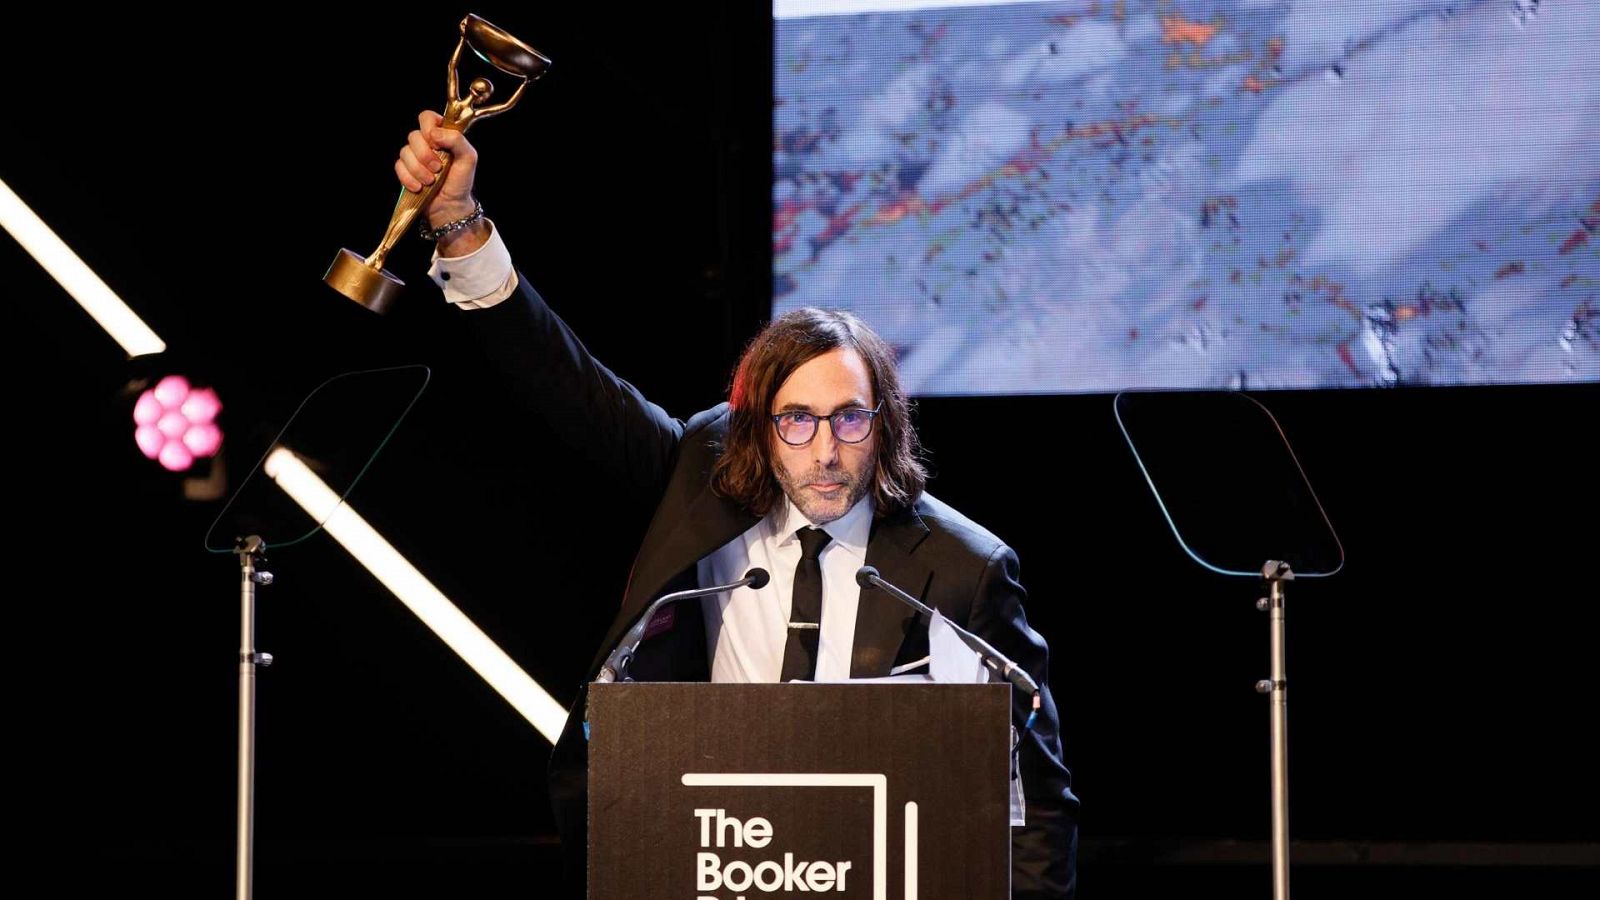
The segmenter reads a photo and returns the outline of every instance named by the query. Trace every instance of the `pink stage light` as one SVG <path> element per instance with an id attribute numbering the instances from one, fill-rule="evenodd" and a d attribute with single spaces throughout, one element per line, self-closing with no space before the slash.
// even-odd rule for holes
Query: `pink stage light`
<path id="1" fill-rule="evenodd" d="M 196 457 L 209 457 L 215 454 L 221 443 L 222 437 L 220 429 L 213 423 L 206 422 L 191 426 L 183 436 L 182 441 L 184 446 Z"/>
<path id="2" fill-rule="evenodd" d="M 170 471 L 178 472 L 186 470 L 191 467 L 194 461 L 193 455 L 185 448 L 181 442 L 167 442 L 161 449 L 158 460 L 162 466 Z"/>
<path id="3" fill-rule="evenodd" d="M 215 391 L 210 388 L 192 388 L 186 378 L 171 374 L 140 395 L 134 407 L 135 441 L 143 455 L 158 462 L 169 471 L 185 471 L 191 467 L 195 459 L 215 456 L 222 443 L 223 435 L 214 420 L 222 407 Z"/>
<path id="4" fill-rule="evenodd" d="M 153 460 L 158 457 L 161 449 L 166 440 L 158 428 L 152 425 L 142 425 L 136 429 L 135 440 L 141 451 L 148 458 Z"/>
<path id="5" fill-rule="evenodd" d="M 153 391 L 147 391 L 139 397 L 134 409 L 134 421 L 141 426 L 154 426 L 160 419 L 164 411 L 160 401 L 156 399 Z"/>
<path id="6" fill-rule="evenodd" d="M 214 390 L 210 388 L 201 388 L 190 391 L 180 407 L 181 411 L 186 418 L 196 424 L 212 422 L 222 406 Z"/>
<path id="7" fill-rule="evenodd" d="M 187 379 L 179 375 L 169 375 L 159 381 L 153 390 L 155 398 L 167 409 L 177 409 L 188 396 L 190 389 Z"/>

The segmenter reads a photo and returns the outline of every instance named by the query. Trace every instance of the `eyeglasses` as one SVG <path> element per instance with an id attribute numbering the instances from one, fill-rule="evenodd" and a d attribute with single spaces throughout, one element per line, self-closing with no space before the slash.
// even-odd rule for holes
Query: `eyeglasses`
<path id="1" fill-rule="evenodd" d="M 835 440 L 852 444 L 864 441 L 871 433 L 874 418 L 878 415 L 882 405 L 881 401 L 875 409 L 851 408 L 841 409 L 825 417 L 802 411 L 791 411 L 771 416 L 780 439 L 791 446 L 803 446 L 814 438 L 820 420 L 827 420 Z"/>

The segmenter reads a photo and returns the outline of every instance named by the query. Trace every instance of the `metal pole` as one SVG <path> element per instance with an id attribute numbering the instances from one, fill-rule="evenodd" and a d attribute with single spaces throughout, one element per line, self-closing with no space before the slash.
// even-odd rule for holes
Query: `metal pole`
<path id="1" fill-rule="evenodd" d="M 1257 682 L 1256 690 L 1270 696 L 1273 895 L 1276 900 L 1288 900 L 1289 895 L 1288 756 L 1284 582 L 1293 580 L 1294 576 L 1287 563 L 1270 561 L 1263 567 L 1263 576 L 1269 583 L 1270 595 L 1257 601 L 1257 608 L 1269 613 L 1270 649 L 1270 680 Z"/>
<path id="2" fill-rule="evenodd" d="M 253 787 L 254 783 L 256 667 L 271 665 L 272 655 L 255 651 L 255 601 L 256 585 L 272 584 L 272 573 L 257 570 L 258 563 L 265 562 L 264 552 L 266 545 L 258 535 L 237 540 L 235 551 L 239 557 L 241 569 L 240 590 L 241 611 L 238 690 L 239 694 L 238 728 L 236 900 L 251 900 L 253 878 Z"/>

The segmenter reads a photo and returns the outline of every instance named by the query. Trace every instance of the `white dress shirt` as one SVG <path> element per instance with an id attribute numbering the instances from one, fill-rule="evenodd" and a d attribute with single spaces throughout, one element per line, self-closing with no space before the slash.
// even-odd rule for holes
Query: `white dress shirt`
<path id="1" fill-rule="evenodd" d="M 518 281 L 510 254 L 497 229 L 486 219 L 490 232 L 487 242 L 472 253 L 459 257 L 443 258 L 434 252 L 428 275 L 442 290 L 446 300 L 463 309 L 481 309 L 491 307 L 506 299 L 515 291 Z"/>
<path id="2" fill-rule="evenodd" d="M 738 581 L 750 567 L 762 567 L 771 575 L 768 584 L 757 592 L 744 588 L 702 601 L 707 634 L 707 648 L 713 682 L 778 682 L 787 640 L 795 572 L 803 551 L 795 532 L 812 524 L 785 496 L 781 504 L 749 530 L 699 561 L 697 575 L 701 587 Z M 849 678 L 860 586 L 854 581 L 857 570 L 864 564 L 875 504 L 869 494 L 842 517 L 822 527 L 832 539 L 821 553 L 822 607 L 815 681 L 837 681 Z"/>

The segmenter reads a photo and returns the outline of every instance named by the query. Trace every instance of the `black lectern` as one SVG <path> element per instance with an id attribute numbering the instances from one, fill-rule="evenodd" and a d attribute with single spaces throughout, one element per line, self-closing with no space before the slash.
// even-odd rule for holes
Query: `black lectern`
<path id="1" fill-rule="evenodd" d="M 1010 685 L 917 683 L 773 684 L 618 683 L 590 685 L 588 896 L 594 900 L 812 897 L 827 898 L 1004 900 L 1010 896 Z"/>

